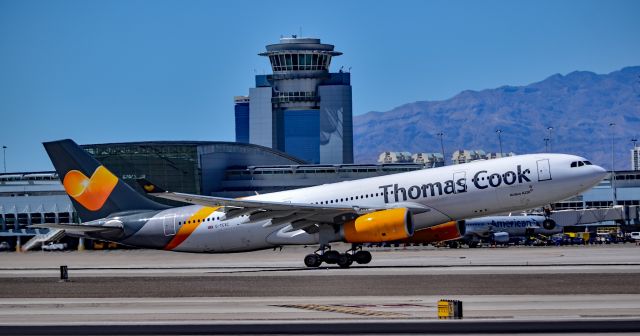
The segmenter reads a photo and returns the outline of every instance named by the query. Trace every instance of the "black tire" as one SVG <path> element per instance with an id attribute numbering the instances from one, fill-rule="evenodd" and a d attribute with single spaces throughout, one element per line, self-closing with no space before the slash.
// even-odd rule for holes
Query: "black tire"
<path id="1" fill-rule="evenodd" d="M 331 250 L 324 252 L 324 254 L 322 256 L 322 261 L 326 262 L 328 264 L 336 264 L 340 256 L 340 254 L 338 251 Z"/>
<path id="2" fill-rule="evenodd" d="M 478 245 L 478 242 L 473 241 L 468 243 L 469 248 L 474 248 L 478 247 L 479 243 Z"/>
<path id="3" fill-rule="evenodd" d="M 556 222 L 553 220 L 548 218 L 544 220 L 542 224 L 543 228 L 547 230 L 553 230 L 556 226 Z"/>
<path id="4" fill-rule="evenodd" d="M 304 262 L 307 267 L 318 267 L 321 265 L 322 261 L 320 256 L 316 254 L 310 254 L 306 256 L 305 255 Z"/>
<path id="5" fill-rule="evenodd" d="M 346 268 L 350 267 L 353 262 L 353 261 L 350 255 L 345 253 L 344 254 L 340 254 L 340 256 L 337 261 L 337 264 L 342 268 Z"/>
<path id="6" fill-rule="evenodd" d="M 359 264 L 367 264 L 372 260 L 372 256 L 370 252 L 368 251 L 364 251 L 360 250 L 362 251 L 358 251 L 353 255 L 353 259 Z"/>

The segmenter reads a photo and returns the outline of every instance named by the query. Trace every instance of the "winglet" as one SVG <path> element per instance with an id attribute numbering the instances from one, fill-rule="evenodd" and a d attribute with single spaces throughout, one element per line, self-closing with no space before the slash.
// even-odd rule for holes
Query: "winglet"
<path id="1" fill-rule="evenodd" d="M 155 184 L 147 180 L 148 179 L 140 178 L 142 179 L 137 179 L 136 181 L 147 194 L 152 194 L 163 193 L 168 192 Z"/>

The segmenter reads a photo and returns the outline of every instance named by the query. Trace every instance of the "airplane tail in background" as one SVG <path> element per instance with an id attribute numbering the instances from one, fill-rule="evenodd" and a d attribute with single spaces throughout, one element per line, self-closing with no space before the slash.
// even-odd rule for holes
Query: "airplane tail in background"
<path id="1" fill-rule="evenodd" d="M 70 197 L 75 209 L 81 220 L 85 222 L 107 217 L 111 214 L 119 212 L 137 210 L 159 210 L 168 208 L 151 200 L 142 195 L 121 180 L 70 139 L 43 143 L 46 150 L 60 178 L 67 193 Z"/>

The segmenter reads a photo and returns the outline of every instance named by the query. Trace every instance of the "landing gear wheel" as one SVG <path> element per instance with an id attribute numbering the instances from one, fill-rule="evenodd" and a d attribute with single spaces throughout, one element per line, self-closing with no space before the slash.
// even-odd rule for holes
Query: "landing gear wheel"
<path id="1" fill-rule="evenodd" d="M 372 256 L 370 252 L 361 250 L 359 251 L 358 251 L 353 255 L 353 259 L 359 264 L 367 264 L 372 260 Z"/>
<path id="2" fill-rule="evenodd" d="M 340 254 L 339 259 L 338 257 L 337 264 L 342 268 L 348 268 L 353 262 L 353 261 L 350 255 L 345 253 L 344 254 Z"/>
<path id="3" fill-rule="evenodd" d="M 326 251 L 322 256 L 322 260 L 328 264 L 336 264 L 338 261 L 340 257 L 340 253 L 337 251 L 329 250 L 331 251 Z"/>
<path id="4" fill-rule="evenodd" d="M 304 262 L 307 267 L 319 267 L 321 264 L 322 263 L 321 256 L 317 254 L 313 253 L 314 254 L 309 254 L 304 258 Z"/>

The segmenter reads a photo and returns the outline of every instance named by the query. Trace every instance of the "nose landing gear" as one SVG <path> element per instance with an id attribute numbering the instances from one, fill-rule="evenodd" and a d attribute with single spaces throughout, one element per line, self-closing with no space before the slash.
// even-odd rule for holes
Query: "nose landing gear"
<path id="1" fill-rule="evenodd" d="M 305 255 L 304 262 L 307 267 L 319 267 L 324 262 L 328 264 L 336 264 L 342 268 L 347 268 L 351 266 L 354 261 L 359 264 L 367 264 L 372 260 L 372 256 L 370 252 L 362 250 L 362 246 L 358 244 L 354 244 L 351 249 L 348 250 L 344 253 L 339 253 L 338 251 L 332 250 L 329 245 L 321 245 L 320 248 L 313 253 L 306 256 Z"/>

